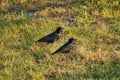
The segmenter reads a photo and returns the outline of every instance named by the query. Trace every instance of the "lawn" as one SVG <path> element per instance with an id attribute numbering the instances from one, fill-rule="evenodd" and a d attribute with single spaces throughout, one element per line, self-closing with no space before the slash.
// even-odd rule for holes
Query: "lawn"
<path id="1" fill-rule="evenodd" d="M 0 80 L 96 80 L 120 80 L 120 0 L 1 0 L 0 3 Z M 43 43 L 36 43 L 37 40 L 54 31 L 55 31 L 58 26 L 62 26 L 64 29 L 62 35 L 59 40 L 51 44 Z M 66 54 L 62 54 L 50 55 L 72 37 L 75 38 L 79 43 L 70 53 Z"/>

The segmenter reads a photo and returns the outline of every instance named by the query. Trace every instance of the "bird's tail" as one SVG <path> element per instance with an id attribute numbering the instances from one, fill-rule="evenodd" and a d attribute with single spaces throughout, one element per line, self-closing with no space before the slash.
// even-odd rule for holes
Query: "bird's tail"
<path id="1" fill-rule="evenodd" d="M 35 41 L 36 43 L 40 42 L 43 42 L 43 40 L 41 39 Z"/>
<path id="2" fill-rule="evenodd" d="M 57 53 L 55 52 L 53 53 L 51 54 L 53 55 Z"/>
<path id="3" fill-rule="evenodd" d="M 35 41 L 37 42 L 42 42 L 41 38 L 40 40 Z"/>

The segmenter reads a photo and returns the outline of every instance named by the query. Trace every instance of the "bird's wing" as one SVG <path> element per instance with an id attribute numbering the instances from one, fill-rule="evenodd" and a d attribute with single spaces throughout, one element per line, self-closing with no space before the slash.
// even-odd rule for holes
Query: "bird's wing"
<path id="1" fill-rule="evenodd" d="M 50 38 L 54 38 L 53 39 L 58 37 L 60 35 L 58 33 L 54 32 L 48 35 Z"/>
<path id="2" fill-rule="evenodd" d="M 58 50 L 55 51 L 55 53 L 60 52 L 65 52 L 71 49 L 71 45 L 69 43 L 65 43 L 65 44 L 61 46 Z"/>
<path id="3" fill-rule="evenodd" d="M 64 45 L 66 46 L 61 47 L 61 51 L 59 51 L 64 53 L 70 50 L 71 48 L 72 50 L 72 46 L 69 44 Z"/>
<path id="4" fill-rule="evenodd" d="M 55 37 L 55 33 L 54 32 L 50 34 L 48 34 L 48 35 L 44 37 L 37 41 L 41 42 L 45 42 L 51 40 L 53 40 Z"/>

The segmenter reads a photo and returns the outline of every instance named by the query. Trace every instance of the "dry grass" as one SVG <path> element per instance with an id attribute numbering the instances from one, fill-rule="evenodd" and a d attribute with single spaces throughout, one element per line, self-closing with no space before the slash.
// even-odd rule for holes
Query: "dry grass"
<path id="1" fill-rule="evenodd" d="M 110 0 L 91 0 L 87 1 L 81 0 L 59 0 L 61 1 L 53 0 L 47 0 L 43 1 L 33 0 L 18 0 L 20 1 L 14 0 L 2 0 L 0 7 L 0 80 L 28 80 L 62 80 L 78 80 L 89 79 L 93 80 L 94 79 L 104 79 L 102 80 L 111 79 L 120 79 L 120 71 L 119 73 L 120 65 L 120 10 L 119 1 L 115 0 L 116 1 Z M 57 42 L 48 45 L 44 43 L 35 43 L 35 41 L 51 32 L 55 30 L 57 26 L 62 26 L 65 28 L 61 38 Z M 76 46 L 76 49 L 72 51 L 68 54 L 60 54 L 53 56 L 51 56 L 52 51 L 53 52 L 66 42 L 70 37 L 76 38 L 80 44 Z M 32 13 L 27 13 L 31 10 L 36 11 Z"/>

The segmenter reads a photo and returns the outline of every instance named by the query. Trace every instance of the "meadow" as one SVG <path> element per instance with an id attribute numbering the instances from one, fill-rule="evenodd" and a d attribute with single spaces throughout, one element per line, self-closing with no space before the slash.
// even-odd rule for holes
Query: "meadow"
<path id="1" fill-rule="evenodd" d="M 120 78 L 120 0 L 1 0 L 0 3 L 0 80 L 119 80 Z M 52 44 L 40 43 L 36 43 L 35 41 L 52 32 L 55 31 L 58 26 L 62 26 L 64 28 L 63 33 L 59 40 Z M 72 37 L 77 39 L 79 43 L 74 50 L 67 54 L 57 54 L 53 56 L 51 54 L 63 44 L 69 40 L 68 39 Z"/>

